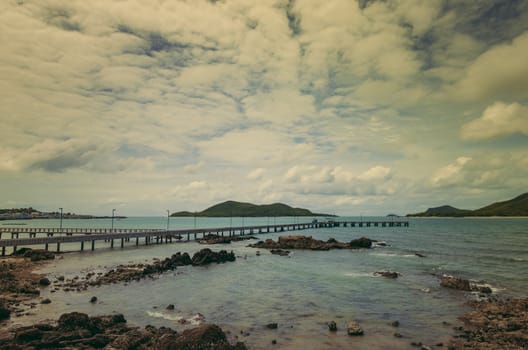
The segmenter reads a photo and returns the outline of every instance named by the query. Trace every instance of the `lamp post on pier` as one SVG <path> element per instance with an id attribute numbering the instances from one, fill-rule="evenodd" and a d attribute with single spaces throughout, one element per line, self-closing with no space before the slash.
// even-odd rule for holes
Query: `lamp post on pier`
<path id="1" fill-rule="evenodd" d="M 62 235 L 62 225 L 63 213 L 63 209 L 62 207 L 58 209 L 60 209 L 60 230 L 59 230 Z"/>
<path id="2" fill-rule="evenodd" d="M 112 216 L 111 227 L 112 232 L 114 228 L 114 214 L 116 210 L 117 209 L 112 209 Z"/>
<path id="3" fill-rule="evenodd" d="M 170 216 L 170 212 L 169 210 L 165 210 L 167 211 L 167 231 L 169 231 Z"/>

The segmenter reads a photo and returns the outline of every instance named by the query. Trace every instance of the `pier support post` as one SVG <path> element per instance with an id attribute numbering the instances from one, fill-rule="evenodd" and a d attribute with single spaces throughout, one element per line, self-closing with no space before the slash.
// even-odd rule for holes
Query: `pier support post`
<path id="1" fill-rule="evenodd" d="M 92 240 L 91 243 L 91 251 L 94 251 L 95 247 L 95 240 Z"/>
<path id="2" fill-rule="evenodd" d="M 56 252 L 59 253 L 60 253 L 60 242 L 57 242 L 57 247 Z"/>
<path id="3" fill-rule="evenodd" d="M 121 248 L 124 248 L 124 238 L 121 238 Z"/>
<path id="4" fill-rule="evenodd" d="M 84 251 L 84 241 L 81 241 L 81 251 Z"/>
<path id="5" fill-rule="evenodd" d="M 47 242 L 45 245 L 45 250 L 48 251 L 49 249 L 49 245 Z"/>
<path id="6" fill-rule="evenodd" d="M 139 244 L 139 237 L 136 237 L 136 246 L 140 245 Z"/>
<path id="7" fill-rule="evenodd" d="M 5 256 L 6 247 L 4 246 L 2 246 L 2 256 Z"/>
<path id="8" fill-rule="evenodd" d="M 111 241 L 111 249 L 115 248 L 114 247 L 114 239 L 113 238 L 109 241 Z"/>

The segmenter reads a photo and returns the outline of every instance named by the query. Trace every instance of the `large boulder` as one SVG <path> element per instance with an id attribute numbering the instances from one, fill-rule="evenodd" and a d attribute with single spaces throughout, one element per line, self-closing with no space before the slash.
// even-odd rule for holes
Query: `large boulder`
<path id="1" fill-rule="evenodd" d="M 178 336 L 172 335 L 163 336 L 158 340 L 157 349 L 178 349 L 183 350 L 206 349 L 220 349 L 224 346 L 229 346 L 226 335 L 219 326 L 212 324 L 204 324 L 192 329 L 186 330 Z"/>
<path id="2" fill-rule="evenodd" d="M 450 276 L 446 276 L 441 279 L 440 284 L 441 286 L 453 289 L 465 291 L 470 291 L 472 290 L 470 282 L 468 280 L 456 277 Z"/>
<path id="3" fill-rule="evenodd" d="M 59 317 L 58 324 L 58 329 L 62 331 L 70 331 L 80 329 L 88 329 L 92 328 L 92 323 L 88 315 L 83 313 L 76 312 L 67 313 L 63 314 Z"/>
<path id="4" fill-rule="evenodd" d="M 224 250 L 217 252 L 213 252 L 210 248 L 205 248 L 194 254 L 192 258 L 192 265 L 197 266 L 202 266 L 207 265 L 213 263 L 223 263 L 229 261 L 235 261 L 236 258 L 233 252 L 228 253 Z"/>
<path id="5" fill-rule="evenodd" d="M 372 244 L 373 241 L 371 239 L 364 237 L 360 237 L 362 238 L 355 239 L 350 241 L 349 246 L 351 248 L 371 248 Z"/>
<path id="6" fill-rule="evenodd" d="M 0 321 L 4 320 L 9 318 L 11 313 L 7 306 L 3 300 L 0 300 Z"/>

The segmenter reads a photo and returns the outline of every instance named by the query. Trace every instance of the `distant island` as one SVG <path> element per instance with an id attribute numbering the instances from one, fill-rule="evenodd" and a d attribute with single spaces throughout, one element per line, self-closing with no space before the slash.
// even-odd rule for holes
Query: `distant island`
<path id="1" fill-rule="evenodd" d="M 257 205 L 249 203 L 231 201 L 227 201 L 222 203 L 217 204 L 199 212 L 194 212 L 184 211 L 176 212 L 170 215 L 172 217 L 229 217 L 263 217 L 286 216 L 321 216 L 334 217 L 337 215 L 317 213 L 314 213 L 307 209 L 299 208 L 294 208 L 288 205 L 282 203 L 278 203 L 262 205 Z"/>
<path id="2" fill-rule="evenodd" d="M 509 216 L 513 217 L 518 216 L 528 216 L 528 193 L 525 193 L 510 200 L 494 203 L 476 210 L 460 209 L 447 205 L 427 209 L 425 212 L 406 215 L 409 217 L 478 217 L 501 216 Z"/>
<path id="3" fill-rule="evenodd" d="M 22 208 L 0 209 L 0 220 L 17 220 L 40 219 L 61 219 L 61 212 L 43 212 L 35 209 L 31 207 L 28 208 Z M 82 214 L 77 214 L 68 212 L 66 213 L 62 213 L 62 219 L 109 219 L 113 216 L 98 216 Z M 114 219 L 122 219 L 126 218 L 126 216 L 114 216 Z"/>

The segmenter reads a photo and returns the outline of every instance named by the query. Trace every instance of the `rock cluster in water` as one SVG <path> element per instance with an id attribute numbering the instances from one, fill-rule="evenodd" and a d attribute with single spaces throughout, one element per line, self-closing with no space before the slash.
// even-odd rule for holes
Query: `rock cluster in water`
<path id="1" fill-rule="evenodd" d="M 13 255 L 21 257 L 28 258 L 32 261 L 52 260 L 55 259 L 55 254 L 52 252 L 42 249 L 21 248 L 14 252 Z"/>
<path id="2" fill-rule="evenodd" d="M 371 248 L 372 244 L 374 241 L 364 237 L 353 240 L 347 243 L 345 242 L 340 242 L 332 238 L 328 239 L 327 241 L 317 240 L 310 236 L 298 235 L 290 235 L 288 236 L 279 236 L 277 243 L 271 239 L 268 239 L 264 241 L 260 241 L 254 244 L 249 245 L 250 247 L 259 248 L 272 249 L 276 250 L 280 249 L 284 250 L 291 249 L 324 250 L 337 249 L 350 249 Z"/>
<path id="3" fill-rule="evenodd" d="M 61 315 L 56 325 L 45 323 L 22 327 L 14 329 L 0 337 L 0 350 L 37 349 L 45 348 L 92 349 L 104 348 L 109 349 L 206 349 L 231 350 L 243 350 L 247 347 L 241 342 L 234 345 L 230 344 L 221 328 L 213 324 L 206 324 L 178 333 L 170 328 L 147 326 L 144 330 L 136 327 L 128 327 L 122 314 L 118 314 L 90 317 L 84 313 L 72 312 Z"/>
<path id="4" fill-rule="evenodd" d="M 471 291 L 478 292 L 486 294 L 491 294 L 492 292 L 491 288 L 487 286 L 479 286 L 475 284 L 470 282 L 469 280 L 457 277 L 449 276 L 443 276 L 440 281 L 440 285 L 444 287 L 464 291 Z"/>
<path id="5" fill-rule="evenodd" d="M 230 236 L 232 237 L 227 236 L 223 236 L 215 234 L 209 234 L 199 241 L 200 244 L 229 244 L 232 242 L 247 240 L 256 239 L 254 236 Z"/>

